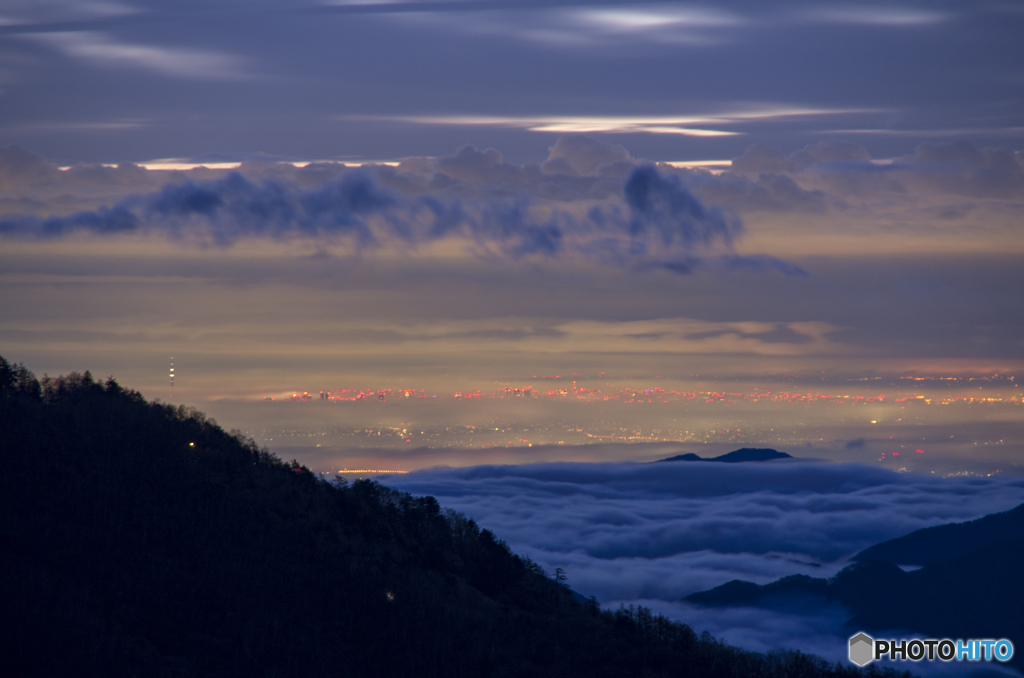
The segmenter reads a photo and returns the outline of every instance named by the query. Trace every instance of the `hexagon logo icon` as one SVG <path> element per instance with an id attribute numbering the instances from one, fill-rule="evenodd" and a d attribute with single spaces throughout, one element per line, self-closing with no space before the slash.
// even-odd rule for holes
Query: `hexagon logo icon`
<path id="1" fill-rule="evenodd" d="M 874 640 L 862 631 L 849 639 L 849 660 L 861 668 L 874 660 Z"/>

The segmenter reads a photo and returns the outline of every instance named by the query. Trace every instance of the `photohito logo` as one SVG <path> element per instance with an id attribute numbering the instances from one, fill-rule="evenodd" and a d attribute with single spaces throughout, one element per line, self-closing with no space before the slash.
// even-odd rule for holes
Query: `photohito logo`
<path id="1" fill-rule="evenodd" d="M 920 661 L 924 659 L 947 661 L 990 661 L 994 659 L 1004 663 L 1013 657 L 1014 650 L 1012 642 L 1006 639 L 973 639 L 969 640 L 933 639 L 915 639 L 909 640 L 875 639 L 862 632 L 849 638 L 849 658 L 852 663 L 862 667 L 873 661 L 883 659 Z"/>

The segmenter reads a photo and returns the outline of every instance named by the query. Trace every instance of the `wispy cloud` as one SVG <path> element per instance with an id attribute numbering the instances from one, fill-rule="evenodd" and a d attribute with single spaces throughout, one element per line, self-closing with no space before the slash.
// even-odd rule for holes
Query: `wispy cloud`
<path id="1" fill-rule="evenodd" d="M 627 32 L 648 30 L 679 26 L 725 26 L 743 23 L 739 17 L 721 11 L 702 8 L 659 5 L 637 6 L 598 8 L 588 8 L 573 10 L 572 16 L 578 19 L 581 23 L 588 24 L 608 30 Z"/>
<path id="2" fill-rule="evenodd" d="M 127 16 L 140 13 L 142 10 L 127 4 L 115 2 L 83 0 L 10 0 L 4 3 L 4 18 L 0 21 L 0 25 L 27 25 L 63 21 L 85 20 Z"/>
<path id="3" fill-rule="evenodd" d="M 562 2 L 544 3 L 470 2 L 345 3 L 330 8 L 336 11 L 350 13 L 378 13 L 407 24 L 432 27 L 439 30 L 474 35 L 487 35 L 537 44 L 556 49 L 660 44 L 698 46 L 718 45 L 727 40 L 726 31 L 745 24 L 745 19 L 737 14 L 718 9 L 662 3 L 634 4 Z"/>
<path id="4" fill-rule="evenodd" d="M 237 79 L 247 77 L 245 60 L 236 56 L 216 51 L 125 43 L 103 33 L 87 31 L 70 31 L 34 34 L 36 39 L 69 56 L 85 60 L 100 66 L 147 71 L 176 78 L 214 80 Z"/>
<path id="5" fill-rule="evenodd" d="M 887 27 L 912 27 L 939 24 L 953 19 L 955 15 L 950 12 L 910 7 L 878 6 L 850 6 L 844 6 L 809 10 L 802 15 L 805 19 L 816 22 Z"/>
<path id="6" fill-rule="evenodd" d="M 482 126 L 514 128 L 537 132 L 560 133 L 641 133 L 670 134 L 701 137 L 730 136 L 744 133 L 737 130 L 709 129 L 710 126 L 735 126 L 747 123 L 854 113 L 879 112 L 874 109 L 831 109 L 781 105 L 764 105 L 739 110 L 708 114 L 627 116 L 576 116 L 558 115 L 512 116 L 460 114 L 442 115 L 360 115 L 344 116 L 340 119 L 387 121 L 423 125 Z"/>
<path id="7" fill-rule="evenodd" d="M 154 124 L 152 120 L 131 119 L 132 120 L 82 121 L 58 121 L 25 123 L 1 128 L 6 130 L 31 131 L 112 131 L 145 127 Z"/>
<path id="8" fill-rule="evenodd" d="M 981 136 L 1004 137 L 1019 137 L 1024 136 L 1024 127 L 992 127 L 986 128 L 977 127 L 973 128 L 923 129 L 903 129 L 881 128 L 823 130 L 811 133 L 822 135 L 845 135 L 886 136 L 905 138 L 956 138 Z"/>

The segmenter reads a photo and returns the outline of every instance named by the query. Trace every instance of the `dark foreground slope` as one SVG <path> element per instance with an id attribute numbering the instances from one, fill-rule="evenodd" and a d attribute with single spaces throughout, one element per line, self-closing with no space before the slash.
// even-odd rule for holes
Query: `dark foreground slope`
<path id="1" fill-rule="evenodd" d="M 414 498 L 371 482 L 325 483 L 297 463 L 286 464 L 248 440 L 226 433 L 196 410 L 149 403 L 112 381 L 97 384 L 88 373 L 39 382 L 29 373 L 0 359 L 0 649 L 5 675 L 202 676 L 722 676 L 872 676 L 795 653 L 758 655 L 734 649 L 642 609 L 611 612 L 576 602 L 569 591 L 466 517 L 442 510 L 432 497 Z"/>

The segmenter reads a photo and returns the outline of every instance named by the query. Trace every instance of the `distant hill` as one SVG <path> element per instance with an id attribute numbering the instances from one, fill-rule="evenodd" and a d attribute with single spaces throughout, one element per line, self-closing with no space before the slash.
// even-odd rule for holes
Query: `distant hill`
<path id="1" fill-rule="evenodd" d="M 433 497 L 412 497 L 367 480 L 325 483 L 298 462 L 285 463 L 248 439 L 226 432 L 194 408 L 150 403 L 111 379 L 98 383 L 88 372 L 39 381 L 26 368 L 0 360 L 0 651 L 5 676 L 174 676 L 414 678 L 684 676 L 695 678 L 896 675 L 892 672 L 860 672 L 792 651 L 762 655 L 733 648 L 642 608 L 602 611 L 593 599 L 580 603 L 569 588 L 464 515 L 442 509 Z"/>
<path id="2" fill-rule="evenodd" d="M 1024 504 L 1008 512 L 989 515 L 975 521 L 927 528 L 866 549 L 855 557 L 857 561 L 830 579 L 794 575 L 763 585 L 736 579 L 713 589 L 692 594 L 684 599 L 693 604 L 712 606 L 751 606 L 777 609 L 820 605 L 840 601 L 852 613 L 848 624 L 851 630 L 904 629 L 933 637 L 1008 638 L 1017 643 L 1024 641 L 1024 574 L 1024 536 L 1019 533 L 1024 514 Z M 1024 653 L 1015 655 L 1010 664 L 1024 670 Z M 898 565 L 925 563 L 922 568 L 905 573 Z"/>
<path id="3" fill-rule="evenodd" d="M 656 462 L 701 461 L 734 463 L 745 462 L 760 462 L 783 458 L 793 458 L 789 454 L 768 448 L 742 448 L 714 458 L 704 458 L 692 452 L 658 460 Z"/>

